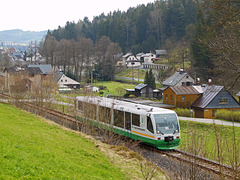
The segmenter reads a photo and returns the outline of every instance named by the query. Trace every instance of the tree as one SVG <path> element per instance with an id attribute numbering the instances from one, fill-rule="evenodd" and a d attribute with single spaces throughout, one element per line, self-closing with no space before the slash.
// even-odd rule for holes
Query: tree
<path id="1" fill-rule="evenodd" d="M 214 56 L 211 57 L 215 66 L 214 70 L 216 74 L 222 81 L 226 87 L 231 88 L 238 82 L 239 84 L 240 76 L 240 41 L 240 1 L 229 1 L 209 0 L 205 0 L 202 7 L 204 14 L 208 23 L 204 24 L 201 31 L 205 31 L 208 35 L 203 38 L 199 37 L 203 44 Z"/>
<path id="2" fill-rule="evenodd" d="M 78 79 L 81 84 L 82 79 L 82 75 L 84 64 L 92 67 L 93 66 L 91 62 L 90 63 L 90 58 L 93 53 L 93 41 L 91 39 L 87 38 L 81 38 L 79 42 L 79 44 L 78 57 L 80 61 L 76 63 L 76 69 L 77 67 L 76 72 L 78 72 L 78 65 L 80 68 L 79 77 Z"/>
<path id="3" fill-rule="evenodd" d="M 95 66 L 95 71 L 98 75 L 99 78 L 103 80 L 114 80 L 115 78 L 115 68 L 116 62 L 118 59 L 119 55 L 122 51 L 118 43 L 115 43 L 111 42 L 110 38 L 103 36 L 103 37 L 99 39 L 96 45 L 95 50 L 96 57 L 98 58 L 97 64 Z"/>
<path id="4" fill-rule="evenodd" d="M 150 87 L 154 89 L 156 88 L 155 78 L 153 73 L 152 70 L 151 68 L 149 72 L 147 71 L 145 76 L 144 83 L 145 84 L 146 84 Z"/>
<path id="5" fill-rule="evenodd" d="M 150 69 L 149 74 L 149 82 L 148 83 L 149 87 L 150 87 L 154 89 L 156 88 L 156 86 L 154 74 L 153 75 L 152 69 Z"/>
<path id="6" fill-rule="evenodd" d="M 147 70 L 145 76 L 144 80 L 144 84 L 148 84 L 149 82 L 149 77 L 148 72 Z"/>

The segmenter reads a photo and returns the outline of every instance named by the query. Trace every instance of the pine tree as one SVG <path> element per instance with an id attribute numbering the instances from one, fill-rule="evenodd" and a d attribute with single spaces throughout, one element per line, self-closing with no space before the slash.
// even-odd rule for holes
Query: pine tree
<path id="1" fill-rule="evenodd" d="M 154 89 L 156 88 L 155 78 L 153 73 L 151 68 L 148 75 L 149 80 L 148 85 L 148 86 Z"/>
<path id="2" fill-rule="evenodd" d="M 152 70 L 151 68 L 149 72 L 147 71 L 145 76 L 144 83 L 145 84 L 146 84 L 150 87 L 154 89 L 156 88 L 155 78 L 153 74 Z"/>
<path id="3" fill-rule="evenodd" d="M 144 84 L 148 84 L 149 82 L 148 71 L 146 71 L 144 82 Z"/>

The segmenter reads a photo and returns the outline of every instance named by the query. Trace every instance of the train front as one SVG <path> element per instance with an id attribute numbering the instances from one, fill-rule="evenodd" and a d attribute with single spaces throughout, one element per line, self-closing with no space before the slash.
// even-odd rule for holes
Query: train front
<path id="1" fill-rule="evenodd" d="M 180 143 L 180 127 L 178 118 L 175 112 L 171 113 L 159 114 L 152 114 L 155 124 L 156 140 L 157 138 L 156 144 L 155 144 L 158 149 L 174 149 L 178 147 Z"/>

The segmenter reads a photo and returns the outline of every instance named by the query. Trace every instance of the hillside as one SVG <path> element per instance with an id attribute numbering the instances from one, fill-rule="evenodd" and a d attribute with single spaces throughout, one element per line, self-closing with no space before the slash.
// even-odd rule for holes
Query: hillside
<path id="1" fill-rule="evenodd" d="M 16 30 L 10 30 L 0 31 L 0 41 L 11 41 L 15 43 L 25 43 L 30 44 L 28 43 L 32 41 L 34 42 L 35 40 L 39 42 L 40 41 L 41 41 L 43 37 L 47 34 L 47 31 L 33 32 L 35 31 L 23 31 L 19 29 L 14 29 Z"/>
<path id="2" fill-rule="evenodd" d="M 14 107 L 7 105 L 0 104 L 0 166 L 0 179 L 23 179 L 27 178 L 34 179 L 47 179 L 51 178 L 58 179 L 117 179 L 127 179 L 127 177 L 116 167 L 95 147 L 93 143 L 87 140 L 75 133 L 63 130 L 63 129 L 55 125 L 48 124 L 42 120 L 40 120 L 35 116 L 17 109 Z"/>

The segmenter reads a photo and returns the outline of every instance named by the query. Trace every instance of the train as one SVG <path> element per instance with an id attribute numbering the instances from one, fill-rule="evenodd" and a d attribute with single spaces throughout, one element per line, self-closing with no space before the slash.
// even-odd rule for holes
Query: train
<path id="1" fill-rule="evenodd" d="M 172 110 L 150 106 L 119 100 L 104 97 L 90 96 L 77 96 L 75 103 L 76 108 L 75 115 L 77 119 L 82 121 L 85 120 L 89 121 L 98 127 L 100 125 L 105 128 L 111 130 L 115 133 L 122 135 L 155 147 L 162 150 L 174 149 L 178 147 L 180 143 L 180 129 L 179 120 L 177 114 Z"/>

